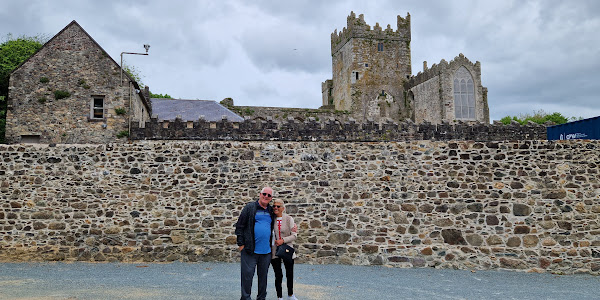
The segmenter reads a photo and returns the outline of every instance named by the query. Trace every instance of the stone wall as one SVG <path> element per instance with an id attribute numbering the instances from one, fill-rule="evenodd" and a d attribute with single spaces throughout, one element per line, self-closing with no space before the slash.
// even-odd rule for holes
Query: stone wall
<path id="1" fill-rule="evenodd" d="M 418 123 L 424 122 L 426 120 L 433 120 L 440 121 L 442 118 L 444 109 L 440 100 L 442 97 L 440 93 L 440 80 L 439 76 L 436 76 L 415 86 L 410 91 L 414 97 L 414 120 Z"/>
<path id="2" fill-rule="evenodd" d="M 141 126 L 136 122 L 131 124 L 131 139 L 136 140 L 201 140 L 274 141 L 339 141 L 354 142 L 375 141 L 450 140 L 495 141 L 512 140 L 546 140 L 546 126 L 533 123 L 521 126 L 517 121 L 507 126 L 499 122 L 494 124 L 470 123 L 415 124 L 409 121 L 398 123 L 391 122 L 377 123 L 373 122 L 359 123 L 350 118 L 344 122 L 334 119 L 320 120 L 310 117 L 303 122 L 289 117 L 284 121 L 275 121 L 270 118 L 266 119 L 247 119 L 243 122 L 207 122 L 203 120 L 183 120 L 177 119 L 173 122 L 167 121 L 161 122 L 155 117 Z M 317 113 L 322 110 L 314 110 L 308 114 Z"/>
<path id="3" fill-rule="evenodd" d="M 265 121 L 268 119 L 279 123 L 286 122 L 291 118 L 299 122 L 304 122 L 312 118 L 318 121 L 328 120 L 330 118 L 334 118 L 341 121 L 347 121 L 350 117 L 350 113 L 345 111 L 338 111 L 331 109 L 320 109 L 298 108 L 274 107 L 246 106 L 241 106 L 227 105 L 226 107 L 242 117 L 258 121 L 262 120 Z"/>
<path id="4" fill-rule="evenodd" d="M 565 273 L 598 273 L 600 269 L 600 176 L 598 172 L 600 141 L 439 142 L 424 141 L 347 143 L 343 142 L 170 142 L 166 141 L 100 145 L 0 145 L 0 234 L 0 260 L 5 261 L 175 261 L 238 261 L 233 226 L 243 205 L 253 200 L 264 184 L 272 186 L 300 227 L 298 241 L 299 263 L 327 263 L 473 269 L 505 269 Z"/>

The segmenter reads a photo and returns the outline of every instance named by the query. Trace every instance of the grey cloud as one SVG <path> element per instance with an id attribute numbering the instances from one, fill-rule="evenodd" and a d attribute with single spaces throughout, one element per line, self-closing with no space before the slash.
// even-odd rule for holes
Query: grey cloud
<path id="1" fill-rule="evenodd" d="M 245 31 L 240 40 L 241 45 L 246 50 L 249 57 L 260 70 L 271 71 L 275 69 L 281 69 L 289 71 L 318 72 L 328 68 L 331 64 L 330 47 L 330 35 L 326 32 L 321 32 L 312 28 L 307 28 L 300 25 L 286 26 L 278 26 L 277 21 L 266 26 L 259 24 Z"/>
<path id="2" fill-rule="evenodd" d="M 143 51 L 142 43 L 152 44 L 149 57 L 127 57 L 127 61 L 140 68 L 145 75 L 144 82 L 156 85 L 157 91 L 199 99 L 234 97 L 237 103 L 251 101 L 250 105 L 309 106 L 320 103 L 320 82 L 331 77 L 330 33 L 346 26 L 346 16 L 352 11 L 363 16 L 372 27 L 377 21 L 383 28 L 389 23 L 395 30 L 396 16 L 411 13 L 413 74 L 420 71 L 422 61 L 427 60 L 430 66 L 442 59 L 451 60 L 461 52 L 472 61 L 481 61 L 483 85 L 489 88 L 488 98 L 491 115 L 525 113 L 548 108 L 577 112 L 583 107 L 595 113 L 600 77 L 600 40 L 596 37 L 600 27 L 600 2 L 593 0 L 501 0 L 497 1 L 461 0 L 398 1 L 394 0 L 367 1 L 351 0 L 316 1 L 237 0 L 205 1 L 96 1 L 86 0 L 18 1 L 4 1 L 0 16 L 2 36 L 10 32 L 16 35 L 46 33 L 53 36 L 74 18 L 118 61 L 120 51 Z M 304 86 L 303 92 L 297 89 L 299 84 Z"/>
<path id="3" fill-rule="evenodd" d="M 259 82 L 255 82 L 242 87 L 242 91 L 247 97 L 251 99 L 272 98 L 279 95 L 278 90 L 274 89 L 272 85 L 266 82 L 260 81 Z"/>

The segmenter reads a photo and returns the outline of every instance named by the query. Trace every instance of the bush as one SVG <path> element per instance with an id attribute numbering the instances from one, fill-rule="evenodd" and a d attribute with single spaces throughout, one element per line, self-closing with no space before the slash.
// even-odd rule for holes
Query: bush
<path id="1" fill-rule="evenodd" d="M 50 80 L 46 77 L 41 77 L 40 80 L 41 83 L 48 83 L 49 81 Z"/>
<path id="2" fill-rule="evenodd" d="M 522 114 L 518 116 L 520 117 L 514 116 L 506 116 L 500 120 L 504 125 L 510 124 L 513 120 L 517 122 L 522 125 L 526 124 L 530 121 L 539 124 L 543 124 L 550 121 L 556 124 L 563 124 L 569 122 L 569 120 L 578 120 L 574 117 L 568 118 L 562 115 L 561 113 L 557 112 L 550 114 L 545 113 L 543 110 L 539 110 L 532 115 L 528 114 Z"/>
<path id="3" fill-rule="evenodd" d="M 67 91 L 60 90 L 56 90 L 55 92 L 54 90 L 54 96 L 56 100 L 57 100 L 69 97 L 71 94 Z"/>
<path id="4" fill-rule="evenodd" d="M 127 136 L 129 136 L 129 132 L 126 130 L 122 131 L 121 131 L 117 134 L 117 138 L 129 137 Z"/>
<path id="5" fill-rule="evenodd" d="M 126 114 L 127 111 L 123 108 L 115 108 L 115 113 L 118 115 L 122 115 Z"/>
<path id="6" fill-rule="evenodd" d="M 84 79 L 80 79 L 78 82 L 78 85 L 81 86 L 86 89 L 90 89 L 91 88 L 87 83 L 86 85 L 86 81 Z"/>

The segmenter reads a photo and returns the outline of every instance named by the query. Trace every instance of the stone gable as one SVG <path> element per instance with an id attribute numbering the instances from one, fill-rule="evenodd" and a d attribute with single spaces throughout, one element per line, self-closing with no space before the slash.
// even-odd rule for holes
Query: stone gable
<path id="1" fill-rule="evenodd" d="M 73 21 L 49 41 L 37 52 L 14 71 L 10 75 L 6 138 L 9 143 L 17 143 L 28 139 L 43 143 L 103 143 L 116 141 L 119 134 L 128 133 L 129 121 L 144 121 L 148 119 L 150 106 L 139 92 L 139 85 L 125 74 L 121 83 L 121 68 L 85 31 L 77 22 Z M 96 120 L 93 114 L 94 99 L 102 99 L 96 101 Z"/>

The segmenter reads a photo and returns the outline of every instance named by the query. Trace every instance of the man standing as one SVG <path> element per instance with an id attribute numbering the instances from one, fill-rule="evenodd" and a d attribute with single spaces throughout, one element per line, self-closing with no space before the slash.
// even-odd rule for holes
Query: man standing
<path id="1" fill-rule="evenodd" d="M 241 253 L 241 300 L 251 300 L 251 292 L 253 277 L 256 269 L 258 279 L 258 293 L 257 300 L 263 300 L 266 298 L 267 280 L 268 271 L 271 260 L 271 242 L 275 216 L 273 209 L 269 204 L 272 199 L 273 191 L 271 187 L 264 187 L 259 195 L 259 200 L 254 202 L 248 203 L 243 209 L 236 224 L 235 233 L 237 237 L 237 244 Z"/>

